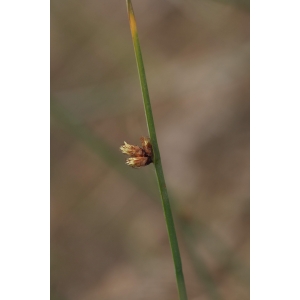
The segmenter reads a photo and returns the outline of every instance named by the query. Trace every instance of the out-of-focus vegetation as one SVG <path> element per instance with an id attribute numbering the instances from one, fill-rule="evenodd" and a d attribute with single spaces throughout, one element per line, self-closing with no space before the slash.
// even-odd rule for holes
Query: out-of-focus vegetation
<path id="1" fill-rule="evenodd" d="M 167 234 L 157 190 L 153 165 L 137 171 L 124 165 L 124 158 L 118 149 L 124 140 L 134 144 L 147 133 L 142 100 L 129 28 L 125 1 L 63 1 L 51 0 L 51 299 L 113 300 L 118 299 L 138 300 L 143 299 L 177 299 L 176 283 Z M 164 170 L 173 205 L 183 262 L 189 299 L 249 299 L 249 5 L 246 1 L 158 0 L 133 1 L 145 65 Z"/>

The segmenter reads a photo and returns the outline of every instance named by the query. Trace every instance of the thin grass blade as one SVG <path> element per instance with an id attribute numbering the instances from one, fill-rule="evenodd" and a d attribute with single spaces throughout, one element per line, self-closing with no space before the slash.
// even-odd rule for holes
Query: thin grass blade
<path id="1" fill-rule="evenodd" d="M 143 60 L 137 30 L 137 26 L 131 1 L 127 0 L 127 6 L 130 26 L 134 49 L 142 92 L 145 112 L 148 129 L 153 149 L 154 156 L 153 161 L 155 169 L 162 202 L 166 222 L 175 269 L 178 291 L 180 300 L 188 300 L 187 296 L 179 248 L 175 228 L 168 194 L 165 182 L 158 144 L 157 142 L 156 133 L 150 100 L 147 83 Z"/>

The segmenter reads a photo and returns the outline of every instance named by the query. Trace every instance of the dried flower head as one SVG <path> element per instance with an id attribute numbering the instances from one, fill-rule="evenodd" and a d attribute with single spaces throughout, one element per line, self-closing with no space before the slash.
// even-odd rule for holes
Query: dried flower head
<path id="1" fill-rule="evenodd" d="M 140 138 L 142 145 L 142 147 L 145 152 L 148 155 L 146 156 L 152 157 L 152 146 L 150 142 L 150 139 L 149 138 L 141 137 L 141 140 Z"/>
<path id="2" fill-rule="evenodd" d="M 122 152 L 122 153 L 126 154 L 130 156 L 131 157 L 126 160 L 126 164 L 134 168 L 137 168 L 148 165 L 153 162 L 152 157 L 152 147 L 149 138 L 142 137 L 141 139 L 142 147 L 131 145 L 125 142 L 124 143 L 120 148 Z"/>
<path id="3" fill-rule="evenodd" d="M 145 166 L 151 163 L 152 161 L 150 157 L 132 157 L 127 159 L 126 162 L 127 165 L 133 167 L 133 168 L 137 168 Z"/>
<path id="4" fill-rule="evenodd" d="M 129 144 L 124 141 L 124 145 L 121 146 L 120 149 L 124 155 L 125 154 L 126 154 L 130 156 L 135 157 L 144 156 L 144 151 L 140 147 L 132 145 Z"/>

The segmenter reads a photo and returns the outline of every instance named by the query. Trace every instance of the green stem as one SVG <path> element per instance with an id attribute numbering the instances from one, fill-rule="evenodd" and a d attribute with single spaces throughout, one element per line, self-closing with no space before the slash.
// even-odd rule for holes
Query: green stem
<path id="1" fill-rule="evenodd" d="M 155 168 L 159 188 L 166 222 L 175 269 L 178 291 L 180 300 L 188 300 L 187 296 L 183 273 L 180 253 L 175 228 L 172 213 L 167 190 L 165 182 L 159 149 L 157 141 L 155 127 L 147 84 L 141 50 L 137 32 L 137 28 L 132 5 L 131 0 L 127 0 L 127 6 L 130 26 L 133 42 L 136 59 L 143 98 L 148 130 L 153 150 L 153 161 Z"/>

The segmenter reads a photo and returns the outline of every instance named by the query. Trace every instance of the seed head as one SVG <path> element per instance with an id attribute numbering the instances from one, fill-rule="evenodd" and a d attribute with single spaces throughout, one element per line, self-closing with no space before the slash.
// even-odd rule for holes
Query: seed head
<path id="1" fill-rule="evenodd" d="M 148 162 L 149 158 L 150 157 L 131 157 L 126 160 L 126 164 L 129 166 L 134 167 L 132 168 L 137 168 L 145 166 L 149 164 L 151 162 Z"/>
<path id="2" fill-rule="evenodd" d="M 122 152 L 123 153 L 128 155 L 132 157 L 135 157 L 144 156 L 144 151 L 140 147 L 132 145 L 129 144 L 124 141 L 124 145 L 121 146 L 120 149 Z"/>
<path id="3" fill-rule="evenodd" d="M 131 157 L 126 160 L 126 164 L 134 168 L 137 168 L 148 165 L 153 162 L 152 157 L 152 146 L 149 138 L 141 137 L 142 148 L 138 146 L 128 144 L 128 143 L 124 142 L 124 145 L 121 146 L 120 149 L 122 153 L 126 154 L 130 156 Z"/>
<path id="4" fill-rule="evenodd" d="M 150 139 L 149 138 L 141 137 L 141 140 L 140 138 L 142 145 L 142 147 L 145 152 L 148 155 L 146 156 L 152 157 L 152 146 L 150 142 Z"/>

